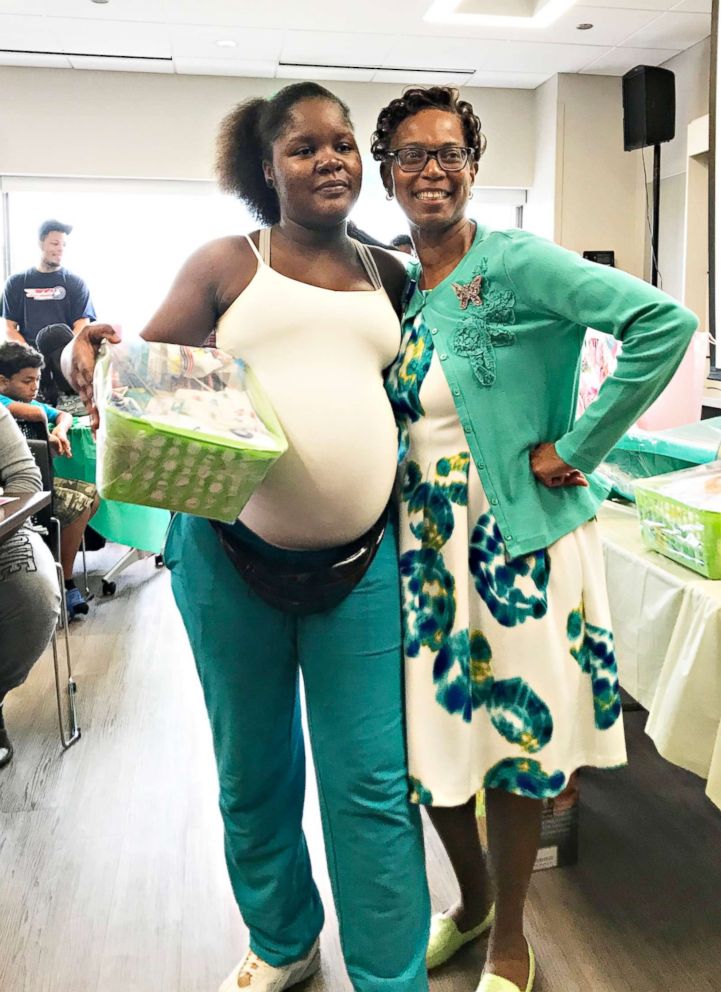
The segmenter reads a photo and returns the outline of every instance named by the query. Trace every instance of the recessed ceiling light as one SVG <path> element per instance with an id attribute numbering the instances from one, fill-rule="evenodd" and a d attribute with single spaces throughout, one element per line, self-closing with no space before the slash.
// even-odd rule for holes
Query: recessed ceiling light
<path id="1" fill-rule="evenodd" d="M 425 15 L 424 20 L 437 23 L 461 26 L 511 26 L 538 30 L 548 27 L 579 1 L 577 0 L 515 0 L 510 8 L 512 12 L 508 14 L 509 4 L 503 0 L 437 0 L 433 0 Z"/>
<path id="2" fill-rule="evenodd" d="M 582 31 L 586 31 L 591 29 L 595 26 L 591 23 L 585 22 L 577 25 L 577 30 Z"/>
<path id="3" fill-rule="evenodd" d="M 230 39 L 221 39 L 216 42 L 217 47 L 229 48 L 233 48 L 237 47 L 237 41 Z"/>
<path id="4" fill-rule="evenodd" d="M 99 4 L 106 4 L 110 1 L 108 0 L 92 0 L 92 2 Z"/>

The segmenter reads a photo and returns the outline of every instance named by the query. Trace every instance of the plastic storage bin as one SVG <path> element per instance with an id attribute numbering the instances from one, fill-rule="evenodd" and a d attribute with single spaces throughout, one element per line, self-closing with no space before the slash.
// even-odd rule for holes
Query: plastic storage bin
<path id="1" fill-rule="evenodd" d="M 287 450 L 287 442 L 277 418 L 251 370 L 243 362 L 216 350 L 138 341 L 116 345 L 104 345 L 96 370 L 94 387 L 99 413 L 97 480 L 100 494 L 108 499 L 188 513 L 229 522 L 234 520 L 275 461 Z"/>
<path id="2" fill-rule="evenodd" d="M 612 483 L 615 491 L 627 499 L 635 500 L 634 481 L 681 470 L 716 460 L 721 455 L 721 417 L 660 431 L 650 432 L 634 429 L 624 435 L 607 457 L 600 468 L 601 473 Z"/>
<path id="3" fill-rule="evenodd" d="M 715 461 L 708 464 L 636 482 L 634 488 L 644 542 L 651 548 L 711 579 L 721 579 L 721 461 Z"/>

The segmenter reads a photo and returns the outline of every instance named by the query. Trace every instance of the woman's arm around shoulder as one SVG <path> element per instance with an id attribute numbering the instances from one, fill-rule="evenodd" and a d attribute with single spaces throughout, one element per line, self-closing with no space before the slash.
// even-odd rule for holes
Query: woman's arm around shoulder
<path id="1" fill-rule="evenodd" d="M 402 302 L 403 292 L 406 280 L 406 268 L 400 260 L 384 249 L 373 246 L 370 250 L 376 263 L 383 286 L 398 316 L 402 317 Z"/>

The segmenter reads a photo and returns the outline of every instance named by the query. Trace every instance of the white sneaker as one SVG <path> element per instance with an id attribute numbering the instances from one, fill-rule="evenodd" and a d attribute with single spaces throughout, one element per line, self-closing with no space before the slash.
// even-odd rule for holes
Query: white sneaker
<path id="1" fill-rule="evenodd" d="M 252 992 L 282 992 L 301 982 L 319 970 L 320 964 L 319 942 L 317 939 L 307 956 L 286 966 L 275 967 L 265 962 L 249 949 L 242 960 L 221 985 L 219 992 L 237 992 L 237 990 L 248 989 Z"/>

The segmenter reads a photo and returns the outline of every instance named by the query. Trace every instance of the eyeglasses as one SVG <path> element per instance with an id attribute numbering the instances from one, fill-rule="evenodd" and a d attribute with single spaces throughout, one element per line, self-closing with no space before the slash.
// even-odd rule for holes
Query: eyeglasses
<path id="1" fill-rule="evenodd" d="M 430 158 L 434 158 L 441 169 L 447 172 L 457 172 L 463 170 L 474 149 L 464 147 L 448 145 L 437 149 L 427 149 L 420 146 L 408 146 L 392 151 L 387 151 L 387 157 L 393 159 L 402 171 L 409 173 L 417 173 L 422 172 Z"/>

